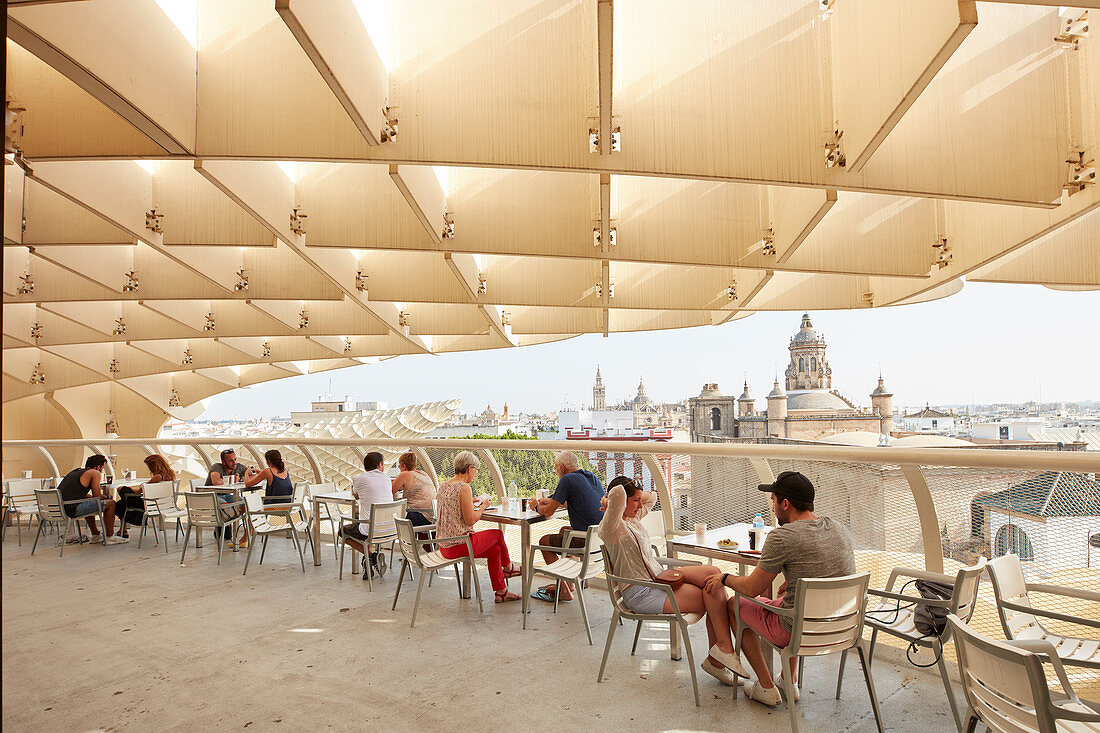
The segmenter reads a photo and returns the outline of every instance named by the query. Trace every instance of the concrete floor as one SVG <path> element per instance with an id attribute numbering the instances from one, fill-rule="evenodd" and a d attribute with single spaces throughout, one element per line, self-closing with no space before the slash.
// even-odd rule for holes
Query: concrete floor
<path id="1" fill-rule="evenodd" d="M 215 545 L 189 551 L 186 567 L 179 566 L 179 544 L 170 543 L 170 555 L 151 544 L 110 546 L 69 546 L 61 559 L 54 541 L 40 546 L 32 559 L 25 531 L 21 549 L 10 527 L 2 554 L 2 726 L 5 731 L 279 730 L 500 731 L 522 727 L 530 731 L 591 730 L 663 731 L 790 730 L 786 706 L 771 709 L 739 697 L 700 670 L 701 709 L 693 706 L 687 662 L 669 660 L 667 632 L 657 625 L 644 629 L 637 656 L 630 657 L 631 625 L 617 633 L 604 683 L 595 682 L 610 617 L 610 605 L 603 589 L 589 591 L 595 646 L 588 646 L 576 602 L 564 605 L 555 616 L 547 604 L 535 606 L 527 631 L 522 631 L 519 604 L 494 605 L 485 568 L 480 571 L 486 606 L 482 616 L 473 600 L 459 601 L 453 576 L 425 589 L 415 630 L 408 627 L 415 587 L 406 584 L 396 611 L 390 610 L 398 572 L 388 573 L 371 594 L 359 575 L 337 580 L 331 545 L 325 545 L 322 568 L 307 563 L 304 575 L 289 540 L 273 539 L 262 567 L 254 554 L 248 576 L 242 576 L 244 553 L 228 553 L 219 567 Z M 873 669 L 887 730 L 949 731 L 954 728 L 938 676 L 913 668 L 886 649 Z M 843 700 L 834 700 L 835 660 L 808 661 L 800 710 L 803 731 L 874 731 L 875 727 L 858 664 L 848 664 Z M 705 628 L 699 623 L 691 634 L 699 662 L 706 650 Z"/>

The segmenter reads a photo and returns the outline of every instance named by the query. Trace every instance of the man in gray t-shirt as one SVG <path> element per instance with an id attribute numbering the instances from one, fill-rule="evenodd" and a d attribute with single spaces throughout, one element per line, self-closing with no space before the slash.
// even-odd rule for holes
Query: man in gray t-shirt
<path id="1" fill-rule="evenodd" d="M 771 606 L 793 609 L 795 585 L 798 579 L 846 576 L 856 572 L 851 540 L 846 527 L 828 517 L 819 517 L 814 511 L 815 490 L 809 479 L 797 472 L 780 473 L 773 484 L 761 484 L 758 489 L 771 493 L 772 509 L 780 525 L 770 532 L 765 540 L 757 566 L 749 576 L 714 575 L 707 583 L 706 592 L 725 595 L 722 585 Z M 770 676 L 758 635 L 762 635 L 776 647 L 786 647 L 790 641 L 791 621 L 742 598 L 738 610 L 745 627 L 741 640 L 741 648 L 757 675 L 757 681 L 746 683 L 746 692 L 751 699 L 773 707 L 781 701 L 780 693 Z M 783 573 L 785 581 L 777 599 L 771 599 L 769 592 L 773 581 L 779 573 Z M 734 598 L 728 599 L 730 618 L 734 618 Z M 791 659 L 791 676 L 795 680 L 796 660 Z"/>

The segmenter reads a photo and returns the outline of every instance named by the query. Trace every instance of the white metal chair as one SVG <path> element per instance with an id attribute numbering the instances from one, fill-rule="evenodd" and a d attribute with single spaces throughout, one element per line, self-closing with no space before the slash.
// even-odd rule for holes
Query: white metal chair
<path id="1" fill-rule="evenodd" d="M 339 579 L 342 579 L 345 547 L 349 545 L 353 547 L 353 574 L 355 574 L 354 555 L 355 550 L 369 559 L 368 547 L 374 546 L 377 552 L 381 552 L 381 547 L 388 545 L 392 559 L 393 548 L 398 539 L 397 531 L 394 519 L 405 517 L 406 505 L 405 499 L 392 502 L 371 504 L 367 540 L 363 542 L 346 534 L 347 528 L 361 524 L 360 520 L 345 521 L 341 524 L 338 532 L 339 554 Z M 373 591 L 373 580 L 369 565 L 365 571 L 369 591 Z"/>
<path id="2" fill-rule="evenodd" d="M 38 527 L 31 553 L 33 556 L 39 539 L 44 533 L 46 522 L 54 522 L 64 527 L 60 537 L 60 551 L 59 556 L 63 556 L 64 549 L 70 529 L 76 524 L 78 534 L 83 535 L 78 523 L 83 518 L 98 516 L 102 526 L 102 533 L 106 542 L 106 524 L 104 518 L 104 499 L 92 497 L 76 500 L 64 501 L 59 490 L 55 489 L 38 489 L 34 492 L 37 505 L 37 513 L 39 520 Z M 95 501 L 98 507 L 94 510 L 71 517 L 64 510 L 65 505 L 77 505 L 87 501 Z"/>
<path id="3" fill-rule="evenodd" d="M 981 722 L 997 733 L 1083 733 L 1100 731 L 1100 706 L 1080 700 L 1074 692 L 1058 655 L 1050 641 L 1039 639 L 1000 641 L 988 638 L 969 627 L 954 615 L 948 615 L 948 625 L 954 633 L 961 680 L 968 707 L 964 714 L 965 730 L 969 733 Z M 1043 666 L 1043 661 L 1050 661 L 1061 687 L 1051 690 Z"/>
<path id="4" fill-rule="evenodd" d="M 169 481 L 154 483 L 148 483 L 144 485 L 141 496 L 144 506 L 144 517 L 138 544 L 140 550 L 147 528 L 152 520 L 154 538 L 159 544 L 158 531 L 158 524 L 165 537 L 164 548 L 167 555 L 167 526 L 166 522 L 175 521 L 176 525 L 175 537 L 177 541 L 182 527 L 182 521 L 187 515 L 187 511 L 178 507 L 176 503 L 176 495 L 173 482 Z"/>
<path id="5" fill-rule="evenodd" d="M 1100 619 L 1077 616 L 1035 608 L 1028 597 L 1029 591 L 1037 593 L 1100 603 L 1100 593 L 1086 590 L 1046 584 L 1026 583 L 1018 555 L 1010 554 L 990 560 L 987 567 L 993 586 L 999 616 L 1006 639 L 1013 640 L 1041 640 L 1051 643 L 1062 663 L 1100 670 L 1100 638 L 1089 639 L 1056 635 L 1043 626 L 1039 617 L 1100 629 Z"/>
<path id="6" fill-rule="evenodd" d="M 678 660 L 679 638 L 682 637 L 687 653 L 696 706 L 701 706 L 693 653 L 689 635 L 689 626 L 703 619 L 705 615 L 701 613 L 681 613 L 672 588 L 665 584 L 619 577 L 614 575 L 613 565 L 606 549 L 602 547 L 608 593 L 613 607 L 613 613 L 609 626 L 605 648 L 596 682 L 602 682 L 607 661 L 615 633 L 621 619 L 634 620 L 638 622 L 631 651 L 632 656 L 635 653 L 643 621 L 669 623 L 672 660 Z M 622 592 L 629 584 L 653 588 L 666 593 L 672 606 L 672 613 L 644 614 L 631 611 L 622 600 Z"/>
<path id="7" fill-rule="evenodd" d="M 249 542 L 244 569 L 242 574 L 246 574 L 251 555 L 258 538 L 262 538 L 263 545 L 259 561 L 261 565 L 265 554 L 268 539 L 271 534 L 287 534 L 289 525 L 289 534 L 298 552 L 303 573 L 305 572 L 303 552 L 291 515 L 301 508 L 292 504 L 270 504 L 265 506 L 262 497 L 255 492 L 245 494 L 244 500 L 246 516 L 251 536 Z M 269 521 L 272 516 L 281 516 L 285 518 L 285 523 L 273 524 Z"/>
<path id="8" fill-rule="evenodd" d="M 558 597 L 562 582 L 575 583 L 576 593 L 589 642 L 593 644 L 591 629 L 584 598 L 583 587 L 585 582 L 603 572 L 603 555 L 597 534 L 598 525 L 592 525 L 584 532 L 570 530 L 564 534 L 561 548 L 551 546 L 531 545 L 528 552 L 527 565 L 530 569 L 523 591 L 523 628 L 526 629 L 527 614 L 534 576 L 539 575 L 555 580 L 557 589 L 554 599 L 554 613 L 558 607 Z M 538 550 L 559 553 L 559 559 L 549 565 L 535 566 L 535 557 Z M 584 538 L 584 547 L 576 548 L 570 547 L 574 538 Z"/>
<path id="9" fill-rule="evenodd" d="M 777 647 L 761 634 L 760 642 L 780 653 L 781 672 L 792 731 L 798 731 L 798 715 L 794 704 L 793 683 L 791 677 L 790 660 L 795 657 L 818 656 L 845 652 L 854 647 L 858 652 L 876 723 L 879 733 L 884 733 L 877 697 L 874 688 L 869 659 L 862 637 L 869 573 L 860 573 L 847 576 L 798 580 L 794 589 L 794 605 L 792 609 L 785 609 L 761 603 L 755 598 L 735 593 L 736 640 L 739 644 L 744 627 L 740 615 L 740 600 L 755 604 L 770 612 L 791 619 L 792 625 L 789 644 L 784 648 Z M 792 593 L 789 585 L 786 592 Z"/>
<path id="10" fill-rule="evenodd" d="M 415 527 L 410 520 L 402 518 L 394 518 L 397 534 L 397 542 L 402 554 L 402 566 L 391 610 L 395 610 L 406 570 L 416 567 L 419 571 L 418 588 L 409 628 L 414 626 L 425 578 L 432 572 L 450 566 L 455 566 L 457 578 L 459 564 L 467 564 L 473 580 L 480 613 L 484 611 L 479 581 L 474 562 L 474 555 L 468 535 L 446 538 L 417 539 L 417 532 L 435 531 L 435 525 L 423 525 Z M 426 545 L 451 540 L 463 540 L 467 553 L 456 558 L 445 558 L 439 550 L 428 552 L 424 550 Z M 461 580 L 459 580 L 459 596 L 461 600 Z"/>
<path id="11" fill-rule="evenodd" d="M 962 724 L 944 657 L 944 648 L 951 638 L 950 626 L 940 636 L 926 635 L 916 628 L 914 620 L 917 604 L 944 609 L 967 623 L 975 610 L 980 580 L 987 562 L 983 559 L 974 565 L 960 568 L 954 577 L 913 568 L 897 567 L 892 570 L 885 590 L 868 589 L 868 594 L 883 599 L 877 607 L 866 612 L 865 623 L 873 629 L 868 651 L 868 665 L 873 662 L 877 635 L 881 631 L 919 646 L 931 648 L 936 656 L 938 666 L 956 726 L 961 730 Z M 952 597 L 948 600 L 933 600 L 922 597 L 919 593 L 907 594 L 893 592 L 897 578 L 924 579 L 953 585 Z M 838 675 L 836 697 L 840 698 L 847 652 L 843 653 Z"/>
<path id="12" fill-rule="evenodd" d="M 230 510 L 239 509 L 243 506 L 243 502 L 232 502 L 222 505 L 217 494 L 211 491 L 202 491 L 198 492 L 185 492 L 184 496 L 188 518 L 188 524 L 180 560 L 181 566 L 185 558 L 188 542 L 193 528 L 201 532 L 204 526 L 221 531 L 216 532 L 218 545 L 218 564 L 220 565 L 226 536 L 238 524 L 244 521 L 244 514 L 239 514 L 229 517 L 224 516 L 222 509 Z"/>
<path id="13" fill-rule="evenodd" d="M 5 481 L 5 492 L 2 523 L 0 530 L 0 542 L 5 535 L 9 519 L 14 519 L 17 531 L 18 544 L 21 548 L 21 525 L 23 518 L 27 518 L 29 530 L 33 525 L 34 520 L 41 521 L 39 514 L 35 491 L 46 488 L 46 479 L 12 479 Z"/>

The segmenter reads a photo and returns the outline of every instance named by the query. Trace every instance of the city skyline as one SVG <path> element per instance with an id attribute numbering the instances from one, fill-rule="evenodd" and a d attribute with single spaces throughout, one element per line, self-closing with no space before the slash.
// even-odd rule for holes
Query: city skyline
<path id="1" fill-rule="evenodd" d="M 698 394 L 704 382 L 717 382 L 725 394 L 739 394 L 746 377 L 751 394 L 761 406 L 776 374 L 782 384 L 790 337 L 798 330 L 801 312 L 764 312 L 722 326 L 601 336 L 585 335 L 566 341 L 517 349 L 401 357 L 372 365 L 285 379 L 213 396 L 202 419 L 233 419 L 287 415 L 330 391 L 334 399 L 387 402 L 391 407 L 439 399 L 462 398 L 462 412 L 478 414 L 490 403 L 498 412 L 507 401 L 513 413 L 549 413 L 567 405 L 575 410 L 590 405 L 596 366 L 601 368 L 609 406 L 633 398 L 640 378 L 654 402 L 678 402 Z M 1087 400 L 1100 396 L 1086 365 L 1100 362 L 1099 340 L 1087 337 L 1089 316 L 1100 313 L 1100 292 L 1058 292 L 1038 286 L 969 284 L 958 295 L 928 303 L 884 309 L 810 312 L 815 326 L 826 338 L 836 388 L 860 405 L 868 405 L 880 368 L 898 406 Z"/>

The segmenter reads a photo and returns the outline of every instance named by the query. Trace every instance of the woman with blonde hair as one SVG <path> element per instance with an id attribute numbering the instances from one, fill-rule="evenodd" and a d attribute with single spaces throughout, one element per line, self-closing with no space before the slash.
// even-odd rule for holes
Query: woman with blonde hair
<path id="1" fill-rule="evenodd" d="M 121 518 L 120 525 L 120 536 L 128 538 L 127 524 L 132 524 L 136 526 L 141 525 L 144 520 L 144 504 L 142 496 L 142 485 L 126 487 L 120 487 L 118 491 L 119 499 L 122 509 L 119 513 Z M 163 456 L 156 454 L 151 454 L 142 460 L 150 473 L 148 483 L 157 483 L 165 481 L 176 481 L 176 475 Z"/>
<path id="2" fill-rule="evenodd" d="M 398 462 L 401 471 L 393 481 L 392 492 L 395 500 L 399 491 L 406 501 L 407 512 L 406 516 L 416 527 L 431 524 L 433 515 L 433 502 L 436 498 L 436 488 L 428 474 L 417 468 L 417 458 L 414 452 L 407 452 L 399 455 Z"/>
<path id="3" fill-rule="evenodd" d="M 461 451 L 454 458 L 454 478 L 439 486 L 437 504 L 437 536 L 444 539 L 440 544 L 440 551 L 443 556 L 452 559 L 466 555 L 466 545 L 462 538 L 468 535 L 475 557 L 486 558 L 491 582 L 496 595 L 495 602 L 500 603 L 520 600 L 520 596 L 507 590 L 507 579 L 521 575 L 521 567 L 510 560 L 503 533 L 500 529 L 491 529 L 474 532 L 473 528 L 489 505 L 488 497 L 479 497 L 475 499 L 472 493 L 472 485 L 480 466 L 480 460 L 471 451 Z"/>

